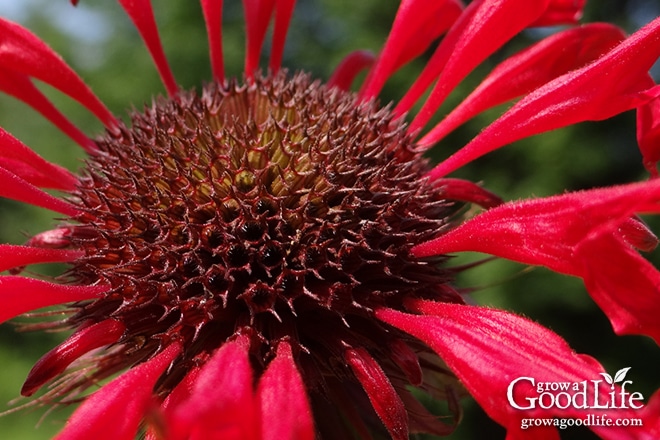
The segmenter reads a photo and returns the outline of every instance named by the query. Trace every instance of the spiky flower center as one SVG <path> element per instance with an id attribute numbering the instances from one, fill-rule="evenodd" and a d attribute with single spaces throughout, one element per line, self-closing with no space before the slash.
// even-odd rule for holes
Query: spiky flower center
<path id="1" fill-rule="evenodd" d="M 437 263 L 414 259 L 409 252 L 413 245 L 438 235 L 456 209 L 438 190 L 421 178 L 427 166 L 415 151 L 403 125 L 374 103 L 360 103 L 354 95 L 310 81 L 307 75 L 257 77 L 246 84 L 209 84 L 200 95 L 185 92 L 170 100 L 161 99 L 142 113 L 132 115 L 132 126 L 98 140 L 99 152 L 91 157 L 75 198 L 82 212 L 72 234 L 74 244 L 86 251 L 71 272 L 80 283 L 105 282 L 113 288 L 103 298 L 81 305 L 70 321 L 73 325 L 114 317 L 128 328 L 120 343 L 145 357 L 155 354 L 166 340 L 181 340 L 186 348 L 179 365 L 201 361 L 235 334 L 249 332 L 256 342 L 253 353 L 263 366 L 277 341 L 286 338 L 312 358 L 315 371 L 329 372 L 333 350 L 348 340 L 388 338 L 386 329 L 370 320 L 373 309 L 380 306 L 401 308 L 403 299 L 410 296 L 455 301 L 442 288 L 451 278 Z"/>

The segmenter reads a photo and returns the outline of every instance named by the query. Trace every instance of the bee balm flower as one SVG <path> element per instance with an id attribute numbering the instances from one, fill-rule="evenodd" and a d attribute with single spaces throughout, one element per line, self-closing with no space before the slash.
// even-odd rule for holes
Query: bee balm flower
<path id="1" fill-rule="evenodd" d="M 656 239 L 635 215 L 660 211 L 659 180 L 507 203 L 476 184 L 446 176 L 478 157 L 524 137 L 587 120 L 603 120 L 629 109 L 639 109 L 639 137 L 647 168 L 654 170 L 655 106 L 659 90 L 647 72 L 660 54 L 660 18 L 626 38 L 618 28 L 604 23 L 570 27 L 505 60 L 445 120 L 429 128 L 429 120 L 456 85 L 480 63 L 526 27 L 576 23 L 582 2 L 513 0 L 473 1 L 465 7 L 457 1 L 402 1 L 385 45 L 377 57 L 361 51 L 350 54 L 325 84 L 306 73 L 289 73 L 281 65 L 285 36 L 294 7 L 293 0 L 244 1 L 247 45 L 243 78 L 225 78 L 221 41 L 222 1 L 200 1 L 207 28 L 214 81 L 197 91 L 181 90 L 167 64 L 149 0 L 119 0 L 148 47 L 168 93 L 125 123 L 115 118 L 70 68 L 44 43 L 20 25 L 1 20 L 0 89 L 32 105 L 89 153 L 84 169 L 77 175 L 46 161 L 5 131 L 0 132 L 0 195 L 50 210 L 66 219 L 55 228 L 32 237 L 25 245 L 0 245 L 0 291 L 2 321 L 45 306 L 65 305 L 66 318 L 44 326 L 73 329 L 71 337 L 44 355 L 28 375 L 21 393 L 28 396 L 50 383 L 40 402 L 76 397 L 101 380 L 120 374 L 86 397 L 57 438 L 132 439 L 144 428 L 147 438 L 214 439 L 408 438 L 410 433 L 450 434 L 460 415 L 457 399 L 467 392 L 513 436 L 555 435 L 548 426 L 523 432 L 520 420 L 541 415 L 582 418 L 591 408 L 551 405 L 525 407 L 510 402 L 534 401 L 534 389 L 508 387 L 519 376 L 542 382 L 582 383 L 605 371 L 593 358 L 576 353 L 554 332 L 513 313 L 468 304 L 454 281 L 459 268 L 450 266 L 450 254 L 478 251 L 580 277 L 617 332 L 643 334 L 659 340 L 660 273 L 634 250 L 653 248 Z M 520 97 L 508 111 L 448 159 L 432 167 L 422 154 L 458 125 L 486 109 Z M 106 133 L 91 139 L 69 121 L 31 84 L 33 78 L 55 87 L 83 105 L 105 125 Z M 441 39 L 427 65 L 396 105 L 382 108 L 375 99 L 391 74 Z M 591 426 L 599 436 L 658 436 L 657 398 L 643 408 L 617 408 L 618 416 L 641 418 L 643 426 Z M 68 270 L 55 282 L 20 276 L 21 267 L 44 262 L 67 262 Z M 417 400 L 411 386 L 448 402 L 452 418 L 435 418 Z M 263 71 L 259 62 L 265 35 L 274 22 L 269 65 Z M 355 76 L 366 68 L 367 74 L 357 93 L 349 91 Z M 405 116 L 430 88 L 419 112 L 409 118 Z M 480 206 L 484 211 L 469 219 L 465 205 Z M 590 394 L 611 392 L 604 384 L 590 389 Z M 63 198 L 44 192 L 44 188 L 60 190 Z"/>

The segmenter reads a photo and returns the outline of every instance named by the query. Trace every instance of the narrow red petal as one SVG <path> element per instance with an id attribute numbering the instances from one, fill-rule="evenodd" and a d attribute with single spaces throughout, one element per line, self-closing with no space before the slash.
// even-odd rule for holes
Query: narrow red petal
<path id="1" fill-rule="evenodd" d="M 637 108 L 637 139 L 639 147 L 643 157 L 644 165 L 651 175 L 656 178 L 659 176 L 656 162 L 660 161 L 660 97 L 657 97 Z"/>
<path id="2" fill-rule="evenodd" d="M 78 301 L 94 299 L 108 290 L 108 286 L 101 285 L 91 286 L 76 286 L 56 284 L 35 279 L 13 276 L 0 276 L 0 323 L 26 312 L 49 306 L 68 303 Z"/>
<path id="3" fill-rule="evenodd" d="M 275 9 L 275 20 L 271 52 L 269 66 L 271 72 L 276 72 L 280 70 L 281 66 L 287 31 L 288 31 L 290 21 L 295 4 L 295 0 L 280 0 L 276 2 Z"/>
<path id="4" fill-rule="evenodd" d="M 131 369 L 103 387 L 85 400 L 69 419 L 63 430 L 54 439 L 59 440 L 82 440 L 97 439 L 130 440 L 134 439 L 147 409 L 154 399 L 153 389 L 157 381 L 169 365 L 181 353 L 181 346 L 177 343 L 173 343 L 152 359 Z"/>
<path id="5" fill-rule="evenodd" d="M 290 345 L 282 341 L 277 348 L 277 354 L 275 358 L 269 365 L 259 382 L 257 397 L 261 407 L 261 440 L 311 440 L 315 439 L 314 425 L 305 387 L 293 357 Z"/>
<path id="6" fill-rule="evenodd" d="M 1 167 L 0 170 L 0 196 L 30 204 L 51 210 L 72 217 L 76 215 L 78 211 L 73 205 L 63 200 L 50 195 Z"/>
<path id="7" fill-rule="evenodd" d="M 414 132 L 424 127 L 428 121 L 452 90 L 477 66 L 484 60 L 540 16 L 545 11 L 548 1 L 508 0 L 496 0 L 492 1 L 478 2 L 468 22 L 463 25 L 459 26 L 460 35 L 450 38 L 454 31 L 453 27 L 441 45 L 439 51 L 447 40 L 452 46 L 443 50 L 450 50 L 446 64 L 437 78 L 436 84 L 428 98 L 410 125 L 409 132 Z"/>
<path id="8" fill-rule="evenodd" d="M 58 262 L 71 262 L 83 255 L 83 251 L 71 250 L 51 249 L 35 247 L 4 244 L 0 244 L 0 272 L 10 269 L 23 266 L 34 264 Z"/>
<path id="9" fill-rule="evenodd" d="M 652 88 L 654 84 L 647 72 L 660 54 L 660 18 L 657 18 L 624 41 L 598 60 L 582 68 L 559 77 L 526 96 L 502 116 L 489 126 L 467 145 L 434 168 L 429 174 L 433 178 L 444 176 L 477 158 L 489 152 L 523 138 L 561 127 L 589 120 L 602 120 L 641 105 L 660 93 L 660 88 Z"/>
<path id="10" fill-rule="evenodd" d="M 205 20 L 209 45 L 211 62 L 214 78 L 218 81 L 223 81 L 225 77 L 223 56 L 222 33 L 222 10 L 223 0 L 201 0 L 202 7 Z"/>
<path id="11" fill-rule="evenodd" d="M 466 180 L 451 178 L 442 178 L 434 182 L 438 187 L 442 188 L 443 197 L 452 200 L 464 201 L 476 204 L 485 208 L 491 208 L 499 205 L 503 203 L 502 199 L 498 196 L 488 191 L 474 183 Z"/>
<path id="12" fill-rule="evenodd" d="M 646 334 L 660 344 L 660 286 L 660 272 L 626 243 L 613 236 L 605 236 L 598 239 L 585 241 L 576 250 L 576 259 L 582 263 L 580 274 L 590 295 L 608 317 L 617 334 Z"/>
<path id="13" fill-rule="evenodd" d="M 1 128 L 0 129 L 0 157 L 4 157 L 23 162 L 27 164 L 43 176 L 50 176 L 53 184 L 60 182 L 55 188 L 66 190 L 72 190 L 76 188 L 78 180 L 71 172 L 57 165 L 50 163 L 37 154 L 31 149 Z"/>
<path id="14" fill-rule="evenodd" d="M 246 43 L 247 47 L 246 52 L 245 67 L 244 71 L 248 78 L 252 78 L 259 67 L 259 60 L 266 32 L 275 7 L 275 0 L 243 0 L 245 13 L 246 31 Z"/>
<path id="15" fill-rule="evenodd" d="M 408 416 L 404 405 L 396 391 L 380 366 L 367 351 L 359 347 L 346 349 L 344 356 L 346 361 L 365 391 L 374 409 L 389 432 L 390 436 L 396 440 L 408 440 Z"/>
<path id="16" fill-rule="evenodd" d="M 96 146 L 93 141 L 69 121 L 34 85 L 27 76 L 15 72 L 0 70 L 0 90 L 24 102 L 29 105 L 40 113 L 58 128 L 87 151 L 94 151 Z"/>
<path id="17" fill-rule="evenodd" d="M 605 411 L 593 408 L 580 409 L 569 406 L 566 410 L 555 407 L 544 409 L 516 409 L 507 398 L 510 383 L 521 377 L 533 378 L 535 382 L 558 382 L 579 383 L 602 379 L 600 373 L 605 371 L 595 360 L 587 356 L 576 354 L 560 336 L 536 323 L 504 311 L 464 305 L 415 300 L 408 303 L 410 309 L 423 315 L 413 315 L 389 309 L 376 310 L 376 316 L 383 321 L 421 340 L 434 350 L 447 364 L 490 417 L 508 429 L 508 438 L 519 438 L 523 433 L 537 439 L 536 430 L 521 431 L 521 419 L 531 417 L 584 417 L 589 414 L 601 414 L 605 412 L 610 416 L 638 418 L 643 413 L 628 409 L 610 409 Z M 525 379 L 511 387 L 511 398 L 515 404 L 523 408 L 528 402 L 539 394 Z M 612 437 L 639 434 L 653 436 L 652 427 L 646 425 L 641 428 L 590 427 L 596 433 Z M 591 402 L 594 398 L 594 387 L 598 386 L 599 395 L 606 395 L 612 390 L 602 380 L 596 385 L 590 386 L 586 393 Z"/>
<path id="18" fill-rule="evenodd" d="M 150 0 L 119 0 L 119 2 L 134 24 L 146 45 L 154 62 L 165 87 L 171 97 L 178 92 L 178 86 L 170 68 L 163 50 L 158 30 Z"/>
<path id="19" fill-rule="evenodd" d="M 255 401 L 252 386 L 252 370 L 248 357 L 248 340 L 243 338 L 223 344 L 204 365 L 195 379 L 192 391 L 188 399 L 174 408 L 174 414 L 170 419 L 171 439 L 227 439 L 244 440 L 259 439 L 260 426 L 258 406 Z"/>
<path id="20" fill-rule="evenodd" d="M 655 317 L 660 316 L 660 273 L 633 250 L 620 226 L 629 224 L 629 219 L 636 213 L 660 212 L 660 179 L 647 182 L 573 193 L 547 198 L 508 203 L 484 212 L 438 238 L 414 247 L 411 252 L 418 257 L 468 251 L 483 252 L 527 264 L 545 266 L 558 272 L 583 278 L 589 293 L 603 309 L 618 332 L 647 334 L 660 342 L 660 323 Z"/>
<path id="21" fill-rule="evenodd" d="M 619 227 L 619 232 L 625 241 L 635 248 L 642 251 L 649 252 L 655 249 L 659 242 L 658 238 L 656 236 L 642 220 L 637 217 L 632 217 L 625 220 Z"/>
<path id="22" fill-rule="evenodd" d="M 595 60 L 625 38 L 623 32 L 615 26 L 603 23 L 594 23 L 554 34 L 542 40 L 538 43 L 508 58 L 496 67 L 473 92 L 440 123 L 427 133 L 417 144 L 424 146 L 431 146 L 457 127 L 485 110 L 528 93 L 559 76 L 581 67 Z"/>
<path id="23" fill-rule="evenodd" d="M 423 373 L 419 363 L 419 359 L 413 350 L 401 339 L 395 339 L 390 342 L 389 347 L 393 362 L 403 371 L 411 385 L 418 386 L 422 384 L 423 380 Z"/>
<path id="24" fill-rule="evenodd" d="M 457 0 L 446 0 L 430 2 L 423 0 L 403 0 L 400 4 L 389 35 L 379 55 L 376 63 L 363 85 L 360 94 L 362 99 L 368 100 L 376 97 L 389 77 L 399 68 L 425 51 L 433 41 L 445 32 L 456 20 L 462 11 L 462 3 Z"/>
<path id="25" fill-rule="evenodd" d="M 530 25 L 530 27 L 547 26 L 553 26 L 567 24 L 577 24 L 582 15 L 586 0 L 551 0 L 550 4 L 542 16 L 536 21 Z"/>
<path id="26" fill-rule="evenodd" d="M 28 76 L 36 78 L 58 89 L 80 103 L 95 115 L 109 128 L 116 127 L 116 119 L 111 113 L 66 63 L 42 41 L 32 33 L 19 25 L 0 18 L 0 65 L 4 69 L 16 71 Z"/>
<path id="27" fill-rule="evenodd" d="M 64 371 L 70 364 L 83 355 L 95 349 L 117 342 L 125 330 L 125 326 L 120 322 L 113 319 L 108 319 L 81 329 L 72 335 L 66 340 L 43 356 L 34 366 L 29 373 L 21 390 L 22 396 L 30 396 L 46 383 Z"/>
<path id="28" fill-rule="evenodd" d="M 345 91 L 349 90 L 353 81 L 358 74 L 365 69 L 370 67 L 375 62 L 375 56 L 369 51 L 358 50 L 347 55 L 337 67 L 328 81 L 328 86 L 333 86 Z"/>

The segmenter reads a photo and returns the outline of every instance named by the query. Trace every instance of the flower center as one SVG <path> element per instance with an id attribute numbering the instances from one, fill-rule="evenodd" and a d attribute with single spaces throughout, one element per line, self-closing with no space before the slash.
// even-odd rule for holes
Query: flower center
<path id="1" fill-rule="evenodd" d="M 402 309 L 402 301 L 410 296 L 460 302 L 442 288 L 452 277 L 434 261 L 419 261 L 409 254 L 411 246 L 440 234 L 457 208 L 421 177 L 428 164 L 416 153 L 402 123 L 372 103 L 360 103 L 354 95 L 310 81 L 306 75 L 259 77 L 246 84 L 207 85 L 199 96 L 185 92 L 171 100 L 160 99 L 142 113 L 132 115 L 132 126 L 98 140 L 99 152 L 91 157 L 75 198 L 82 212 L 73 228 L 72 242 L 86 252 L 70 272 L 82 283 L 105 282 L 113 289 L 96 301 L 81 304 L 71 320 L 74 325 L 113 317 L 128 328 L 123 342 L 148 355 L 158 351 L 164 340 L 181 339 L 186 347 L 185 361 L 202 359 L 236 333 L 249 331 L 259 343 L 258 356 L 268 357 L 274 343 L 283 338 L 294 341 L 305 353 L 324 346 L 316 359 L 326 358 L 336 335 L 379 337 L 383 324 L 368 323 L 372 311 L 380 305 Z"/>

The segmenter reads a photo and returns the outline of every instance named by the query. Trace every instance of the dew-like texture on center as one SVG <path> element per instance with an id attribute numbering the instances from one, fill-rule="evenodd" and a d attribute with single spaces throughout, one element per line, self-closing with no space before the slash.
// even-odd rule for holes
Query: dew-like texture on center
<path id="1" fill-rule="evenodd" d="M 258 77 L 246 83 L 208 84 L 200 94 L 184 92 L 172 99 L 159 99 L 142 113 L 132 114 L 132 124 L 97 141 L 99 150 L 89 160 L 74 200 L 82 211 L 72 229 L 72 243 L 86 252 L 70 271 L 79 283 L 107 282 L 113 289 L 97 301 L 80 304 L 69 322 L 75 325 L 114 317 L 128 328 L 121 343 L 148 358 L 171 340 L 181 340 L 185 347 L 180 364 L 201 361 L 235 334 L 249 332 L 255 343 L 252 350 L 259 364 L 266 364 L 278 339 L 287 339 L 313 360 L 314 370 L 327 374 L 334 349 L 349 340 L 387 338 L 388 329 L 374 321 L 371 312 L 380 305 L 402 309 L 405 297 L 421 297 L 454 302 L 461 301 L 444 287 L 451 281 L 451 273 L 440 268 L 439 261 L 419 261 L 408 253 L 413 245 L 432 238 L 446 229 L 457 207 L 442 198 L 441 192 L 421 177 L 428 166 L 415 150 L 403 124 L 374 103 L 360 103 L 354 95 L 311 81 L 308 76 L 279 74 L 273 77 Z"/>

